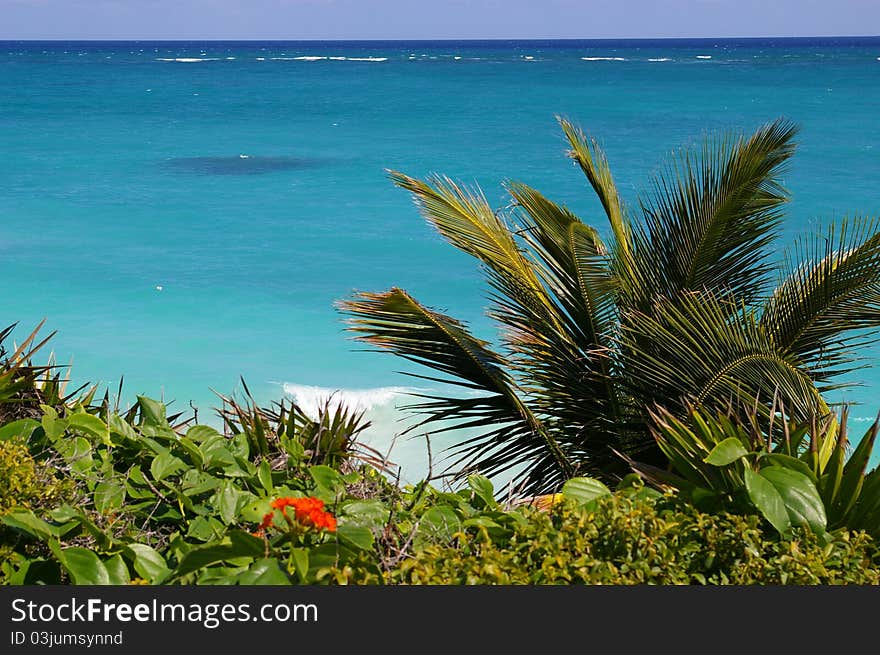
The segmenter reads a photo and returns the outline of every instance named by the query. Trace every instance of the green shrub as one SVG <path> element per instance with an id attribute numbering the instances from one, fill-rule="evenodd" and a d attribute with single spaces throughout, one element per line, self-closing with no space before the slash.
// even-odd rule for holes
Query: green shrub
<path id="1" fill-rule="evenodd" d="M 797 531 L 791 540 L 768 539 L 757 516 L 737 516 L 724 513 L 706 514 L 669 496 L 660 499 L 634 498 L 619 493 L 599 499 L 584 508 L 557 506 L 551 513 L 531 512 L 526 523 L 517 525 L 511 533 L 495 533 L 479 528 L 460 534 L 453 545 L 428 545 L 403 562 L 390 576 L 393 582 L 408 584 L 733 584 L 878 584 L 880 573 L 874 542 L 864 533 L 837 532 L 826 544 L 808 531 Z"/>
<path id="2" fill-rule="evenodd" d="M 52 469 L 41 462 L 37 462 L 29 452 L 27 446 L 19 440 L 0 441 L 0 516 L 15 507 L 30 508 L 44 506 L 49 507 L 61 500 L 71 487 L 69 483 L 56 479 Z"/>

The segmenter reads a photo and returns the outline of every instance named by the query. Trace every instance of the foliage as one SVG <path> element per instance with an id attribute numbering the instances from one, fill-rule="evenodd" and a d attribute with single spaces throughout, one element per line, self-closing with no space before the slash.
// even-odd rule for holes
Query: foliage
<path id="1" fill-rule="evenodd" d="M 52 469 L 41 462 L 37 462 L 31 455 L 25 444 L 18 439 L 0 439 L 0 515 L 7 513 L 12 507 L 51 507 L 72 493 L 71 485 L 56 478 Z"/>
<path id="2" fill-rule="evenodd" d="M 880 536 L 880 484 L 876 467 L 867 473 L 867 465 L 880 425 L 877 421 L 868 429 L 848 458 L 847 415 L 844 409 L 839 421 L 800 423 L 774 411 L 766 423 L 754 408 L 713 412 L 692 407 L 686 420 L 679 419 L 666 410 L 657 409 L 652 431 L 660 448 L 667 456 L 676 474 L 632 461 L 633 467 L 654 483 L 683 492 L 702 508 L 726 507 L 738 511 L 758 510 L 779 532 L 786 533 L 793 526 L 805 525 L 817 533 L 842 528 L 865 530 L 876 538 Z"/>
<path id="3" fill-rule="evenodd" d="M 55 366 L 52 356 L 47 364 L 33 364 L 33 356 L 46 345 L 55 333 L 51 333 L 37 342 L 37 338 L 44 322 L 42 322 L 10 353 L 5 346 L 16 325 L 11 325 L 0 331 L 0 426 L 18 419 L 39 417 L 41 413 L 40 405 L 45 404 L 58 407 L 75 400 L 86 405 L 90 403 L 97 388 L 89 388 L 85 385 L 68 392 L 64 367 Z"/>
<path id="4" fill-rule="evenodd" d="M 325 465 L 340 469 L 348 463 L 359 461 L 386 470 L 390 464 L 377 451 L 359 442 L 357 438 L 371 423 L 364 418 L 364 411 L 352 411 L 340 403 L 333 403 L 330 397 L 317 407 L 317 416 L 311 417 L 294 402 L 283 399 L 267 407 L 258 407 L 246 384 L 242 381 L 246 398 L 241 402 L 229 397 L 221 396 L 223 404 L 218 413 L 226 428 L 233 434 L 241 434 L 246 438 L 251 451 L 265 456 L 278 449 L 288 453 L 294 453 L 297 459 L 312 465 Z"/>
<path id="5" fill-rule="evenodd" d="M 495 211 L 482 193 L 438 176 L 422 181 L 394 171 L 392 181 L 412 194 L 424 217 L 454 246 L 480 260 L 492 291 L 490 316 L 500 324 L 503 341 L 500 351 L 472 335 L 462 322 L 424 306 L 402 289 L 361 294 L 341 304 L 358 339 L 432 369 L 427 378 L 457 385 L 468 393 L 431 396 L 413 407 L 426 415 L 416 428 L 475 429 L 478 435 L 457 446 L 461 464 L 490 476 L 516 467 L 529 493 L 553 492 L 571 475 L 586 474 L 612 482 L 626 470 L 613 450 L 660 467 L 667 463 L 648 432 L 649 410 L 657 404 L 682 417 L 692 401 L 715 410 L 732 399 L 784 397 L 794 418 L 805 422 L 829 413 L 821 392 L 834 387 L 835 376 L 848 369 L 856 348 L 874 339 L 880 320 L 880 232 L 876 221 L 854 219 L 831 228 L 828 236 L 799 242 L 781 266 L 774 263 L 783 205 L 789 198 L 779 179 L 794 150 L 795 127 L 782 119 L 759 128 L 750 137 L 712 137 L 699 149 L 680 153 L 633 209 L 624 205 L 600 146 L 568 121 L 560 120 L 573 159 L 585 174 L 611 227 L 607 241 L 570 211 L 522 183 L 507 184 L 512 203 L 510 210 Z"/>
<path id="6" fill-rule="evenodd" d="M 788 541 L 765 536 L 756 516 L 738 516 L 725 513 L 707 514 L 671 497 L 655 499 L 619 493 L 602 497 L 589 506 L 558 505 L 551 513 L 531 511 L 507 532 L 491 531 L 476 525 L 461 531 L 451 544 L 426 546 L 401 564 L 391 575 L 394 582 L 409 584 L 722 584 L 878 584 L 880 577 L 874 542 L 863 533 L 842 533 L 826 544 L 808 531 L 796 531 Z"/>
<path id="7" fill-rule="evenodd" d="M 360 552 L 372 545 L 372 535 L 342 522 L 331 538 L 310 539 L 307 560 L 290 554 L 303 545 L 286 538 L 283 566 L 275 559 L 268 560 L 271 541 L 251 535 L 277 497 L 316 497 L 334 509 L 340 506 L 347 485 L 362 475 L 355 471 L 345 475 L 325 465 L 307 465 L 302 449 L 292 449 L 279 460 L 253 452 L 245 434 L 225 435 L 206 425 L 194 425 L 178 432 L 169 424 L 163 404 L 140 396 L 136 411 L 126 418 L 112 412 L 104 419 L 79 407 L 68 408 L 63 416 L 47 405 L 41 421 L 23 422 L 21 432 L 31 447 L 51 454 L 81 490 L 85 503 L 59 505 L 44 512 L 22 506 L 12 508 L 0 520 L 16 537 L 11 546 L 22 555 L 36 542 L 46 546 L 40 557 L 21 559 L 4 573 L 12 583 L 48 582 L 65 579 L 77 584 L 124 583 L 140 578 L 152 583 L 262 583 L 317 582 L 331 576 L 343 582 L 359 560 Z"/>

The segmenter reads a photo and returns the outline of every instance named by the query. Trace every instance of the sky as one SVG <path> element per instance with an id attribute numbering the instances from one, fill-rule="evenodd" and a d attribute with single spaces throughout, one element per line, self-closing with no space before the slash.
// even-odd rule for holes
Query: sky
<path id="1" fill-rule="evenodd" d="M 880 35 L 880 0 L 331 0 L 0 0 L 0 39 L 307 39 L 628 38 Z"/>

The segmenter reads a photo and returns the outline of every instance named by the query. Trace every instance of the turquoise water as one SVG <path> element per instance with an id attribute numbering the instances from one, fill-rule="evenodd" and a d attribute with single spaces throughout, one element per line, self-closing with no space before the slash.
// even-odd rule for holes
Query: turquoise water
<path id="1" fill-rule="evenodd" d="M 74 357 L 73 379 L 115 385 L 124 375 L 126 392 L 162 396 L 183 409 L 190 400 L 207 419 L 217 391 L 231 392 L 242 375 L 261 401 L 293 392 L 306 404 L 330 390 L 345 389 L 380 422 L 393 422 L 400 388 L 411 384 L 395 357 L 357 352 L 332 304 L 354 291 L 403 286 L 427 304 L 469 321 L 484 338 L 494 336 L 483 314 L 485 289 L 475 263 L 441 241 L 418 216 L 407 195 L 386 181 L 386 167 L 417 175 L 438 172 L 481 184 L 493 202 L 505 203 L 498 183 L 508 178 L 528 182 L 604 229 L 598 205 L 566 158 L 554 115 L 566 114 L 602 140 L 624 195 L 632 202 L 669 151 L 717 128 L 749 130 L 782 114 L 801 124 L 800 150 L 785 181 L 793 194 L 782 242 L 849 213 L 880 214 L 876 182 L 880 175 L 880 38 L 713 41 L 249 43 L 78 43 L 0 42 L 0 275 L 4 285 L 2 321 L 30 327 L 46 316 L 60 362 Z M 857 373 L 866 386 L 846 392 L 845 399 L 862 403 L 853 414 L 865 422 L 879 410 L 880 368 Z M 398 444 L 397 457 L 416 471 L 424 464 L 423 444 Z"/>

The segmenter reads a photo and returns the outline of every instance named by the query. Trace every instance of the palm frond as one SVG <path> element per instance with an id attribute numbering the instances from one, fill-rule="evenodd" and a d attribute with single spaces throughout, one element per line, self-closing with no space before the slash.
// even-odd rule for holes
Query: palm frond
<path id="1" fill-rule="evenodd" d="M 628 260 L 631 250 L 630 240 L 631 236 L 631 227 L 624 211 L 622 202 L 605 155 L 597 141 L 587 136 L 582 129 L 564 118 L 557 116 L 557 119 L 570 146 L 568 156 L 578 164 L 597 195 L 606 213 L 614 235 L 616 248 L 624 259 Z"/>
<path id="2" fill-rule="evenodd" d="M 617 320 L 616 289 L 609 265 L 609 256 L 597 233 L 567 209 L 550 201 L 537 191 L 523 184 L 511 184 L 508 191 L 524 214 L 522 235 L 542 279 L 553 296 L 562 329 L 557 333 L 542 332 L 546 340 L 541 349 L 520 349 L 514 362 L 522 376 L 530 382 L 528 388 L 542 412 L 565 425 L 563 440 L 582 453 L 591 451 L 594 459 L 614 458 L 613 454 L 605 445 L 619 447 L 617 437 L 623 425 L 613 368 L 613 338 Z"/>
<path id="3" fill-rule="evenodd" d="M 759 129 L 748 139 L 729 136 L 705 141 L 700 152 L 686 151 L 655 181 L 653 194 L 641 201 L 645 222 L 633 235 L 635 259 L 638 264 L 639 278 L 632 304 L 644 312 L 657 297 L 673 298 L 681 292 L 704 289 L 717 294 L 733 294 L 749 305 L 764 293 L 772 267 L 768 260 L 769 246 L 776 237 L 783 204 L 788 196 L 779 179 L 785 163 L 794 152 L 795 125 L 781 119 Z"/>
<path id="4" fill-rule="evenodd" d="M 613 402 L 608 381 L 608 336 L 614 309 L 613 297 L 608 293 L 609 275 L 604 260 L 604 249 L 596 234 L 572 214 L 537 195 L 523 194 L 519 199 L 527 204 L 526 212 L 531 221 L 520 233 L 523 239 L 516 240 L 514 228 L 492 211 L 482 194 L 438 177 L 424 183 L 396 172 L 391 174 L 396 183 L 411 191 L 425 218 L 452 244 L 482 261 L 492 288 L 490 316 L 500 323 L 510 372 L 523 383 L 523 391 L 534 413 L 568 420 L 560 445 L 567 457 L 583 451 L 582 441 L 588 438 L 607 443 L 619 429 L 606 406 Z M 554 250 L 554 244 L 561 239 L 565 251 Z M 612 457 L 609 449 L 599 446 L 595 450 Z M 594 321 L 595 331 L 584 321 Z"/>
<path id="5" fill-rule="evenodd" d="M 650 315 L 634 311 L 623 324 L 621 342 L 627 369 L 627 384 L 632 394 L 648 407 L 655 403 L 673 411 L 684 411 L 690 402 L 717 406 L 735 400 L 783 398 L 796 419 L 805 420 L 827 413 L 827 407 L 809 377 L 800 367 L 799 361 L 779 349 L 750 309 L 729 298 L 718 298 L 707 292 L 682 295 L 677 301 L 658 301 Z"/>
<path id="6" fill-rule="evenodd" d="M 880 278 L 877 273 L 880 268 L 880 220 L 853 219 L 830 227 L 826 235 L 802 240 L 788 259 L 788 275 L 778 286 L 766 303 L 761 322 L 779 348 L 800 359 L 814 380 L 821 383 L 850 370 L 848 365 L 855 361 L 855 348 L 877 340 L 876 328 L 880 327 Z"/>
<path id="7" fill-rule="evenodd" d="M 564 479 L 571 474 L 573 467 L 555 439 L 522 400 L 517 387 L 506 371 L 504 359 L 488 348 L 487 343 L 472 336 L 460 321 L 423 307 L 403 290 L 395 288 L 385 293 L 363 293 L 340 304 L 341 309 L 350 315 L 349 328 L 359 340 L 394 353 L 410 361 L 424 365 L 440 373 L 443 377 L 417 376 L 481 393 L 462 397 L 432 395 L 412 408 L 428 415 L 414 429 L 449 421 L 448 425 L 437 427 L 437 432 L 455 429 L 482 428 L 481 434 L 456 447 L 462 454 L 461 460 L 489 475 L 532 462 L 543 454 L 548 457 L 556 473 L 553 477 Z M 500 456 L 496 451 L 500 444 L 504 448 Z"/>

